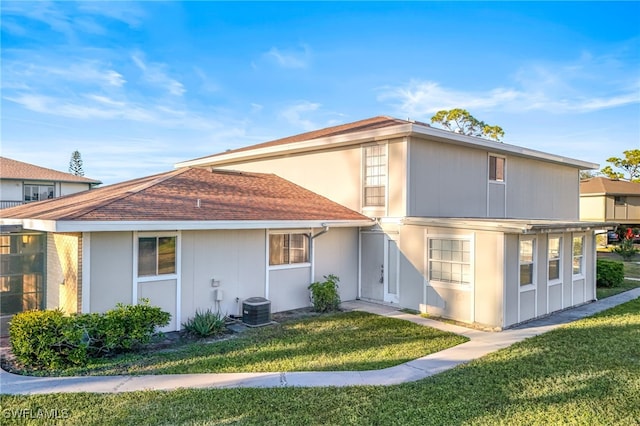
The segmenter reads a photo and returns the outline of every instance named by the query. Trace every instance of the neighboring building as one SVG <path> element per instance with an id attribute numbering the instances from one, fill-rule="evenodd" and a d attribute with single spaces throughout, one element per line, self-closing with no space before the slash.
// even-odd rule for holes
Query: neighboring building
<path id="1" fill-rule="evenodd" d="M 586 221 L 601 221 L 614 222 L 629 227 L 640 227 L 640 183 L 609 179 L 604 177 L 595 177 L 580 181 L 580 219 Z"/>
<path id="2" fill-rule="evenodd" d="M 238 313 L 243 299 L 260 295 L 271 300 L 273 312 L 309 306 L 308 285 L 328 274 L 338 275 L 342 300 L 362 299 L 392 304 L 458 320 L 502 328 L 595 299 L 595 231 L 607 224 L 579 222 L 579 171 L 598 168 L 595 164 L 432 128 L 426 124 L 384 117 L 376 117 L 177 164 L 178 170 L 58 199 L 3 211 L 4 240 L 9 259 L 32 251 L 33 276 L 20 269 L 21 291 L 26 294 L 25 282 L 33 281 L 41 293 L 39 307 L 63 307 L 67 311 L 99 312 L 113 307 L 116 302 L 135 303 L 143 296 L 174 314 L 170 329 L 176 329 L 198 309 L 214 308 L 230 314 Z"/>
<path id="3" fill-rule="evenodd" d="M 0 209 L 19 205 L 34 201 L 38 201 L 67 195 L 87 190 L 102 183 L 100 181 L 33 165 L 4 157 L 0 157 Z"/>
<path id="4" fill-rule="evenodd" d="M 502 328 L 595 299 L 595 229 L 605 227 L 603 223 L 579 222 L 579 171 L 598 168 L 596 164 L 432 128 L 428 124 L 385 117 L 369 119 L 277 140 L 180 163 L 178 167 L 192 166 L 274 173 L 377 220 L 376 229 L 363 229 L 360 234 L 358 297 L 376 302 L 389 303 L 461 321 Z"/>
<path id="5" fill-rule="evenodd" d="M 342 299 L 356 299 L 358 268 L 358 226 L 372 226 L 372 221 L 364 216 L 274 175 L 183 168 L 178 170 L 130 181 L 60 198 L 2 210 L 2 275 L 0 285 L 0 313 L 5 324 L 12 314 L 29 309 L 61 308 L 67 312 L 104 312 L 119 303 L 136 303 L 141 297 L 171 313 L 171 323 L 165 330 L 176 330 L 198 310 L 213 308 L 229 314 L 239 314 L 242 301 L 251 297 L 268 297 L 273 311 L 289 310 L 309 305 L 309 283 L 336 272 L 347 285 L 340 288 Z"/>

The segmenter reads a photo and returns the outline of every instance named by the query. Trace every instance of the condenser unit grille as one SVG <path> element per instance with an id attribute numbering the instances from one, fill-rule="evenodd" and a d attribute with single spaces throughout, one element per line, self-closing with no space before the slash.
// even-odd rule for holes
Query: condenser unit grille
<path id="1" fill-rule="evenodd" d="M 249 326 L 257 326 L 266 325 L 271 323 L 270 312 L 271 314 L 270 308 L 271 302 L 263 297 L 258 297 L 247 298 L 243 303 L 243 309 L 242 322 Z"/>

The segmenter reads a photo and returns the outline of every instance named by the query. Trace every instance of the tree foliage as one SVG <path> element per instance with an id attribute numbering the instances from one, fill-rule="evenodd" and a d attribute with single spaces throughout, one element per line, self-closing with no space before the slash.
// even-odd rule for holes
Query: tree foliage
<path id="1" fill-rule="evenodd" d="M 484 122 L 477 119 L 470 114 L 467 110 L 458 108 L 449 110 L 440 110 L 431 118 L 431 122 L 439 124 L 447 130 L 471 136 L 483 137 L 499 141 L 504 135 L 504 131 L 500 126 L 494 125 L 489 125 Z"/>
<path id="2" fill-rule="evenodd" d="M 612 179 L 625 179 L 634 182 L 640 182 L 640 149 L 635 149 L 623 151 L 624 158 L 614 157 L 609 158 L 605 161 L 612 164 L 605 167 L 601 170 L 602 174 Z M 612 167 L 622 170 L 624 172 L 617 171 Z"/>
<path id="3" fill-rule="evenodd" d="M 80 152 L 76 150 L 72 153 L 69 165 L 69 172 L 77 176 L 84 176 L 83 163 Z"/>

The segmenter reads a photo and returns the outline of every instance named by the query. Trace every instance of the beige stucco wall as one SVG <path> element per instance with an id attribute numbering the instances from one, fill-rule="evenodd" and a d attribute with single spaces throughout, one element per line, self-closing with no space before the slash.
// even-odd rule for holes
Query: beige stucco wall
<path id="1" fill-rule="evenodd" d="M 404 183 L 406 179 L 406 144 L 404 138 L 400 138 L 387 141 L 378 141 L 377 144 L 388 144 L 388 204 L 387 209 L 362 209 L 362 147 L 359 145 L 295 154 L 259 160 L 251 160 L 218 167 L 224 169 L 266 173 L 272 173 L 328 198 L 353 210 L 362 212 L 371 216 L 404 216 L 406 201 L 406 191 Z"/>
<path id="2" fill-rule="evenodd" d="M 60 234 L 48 233 L 47 238 L 46 305 L 47 309 L 54 309 L 59 308 L 68 313 L 75 313 L 80 310 L 81 292 L 81 239 L 81 234 Z"/>
<path id="3" fill-rule="evenodd" d="M 86 183 L 79 183 L 61 182 L 59 185 L 59 193 L 55 196 L 62 196 L 76 193 L 88 190 L 90 189 L 90 185 Z"/>
<path id="4" fill-rule="evenodd" d="M 132 304 L 133 237 L 131 232 L 93 232 L 90 236 L 90 260 L 84 259 L 85 263 L 90 261 L 90 312 L 104 312 L 114 308 L 117 303 Z"/>
<path id="5" fill-rule="evenodd" d="M 251 297 L 265 297 L 265 273 L 266 251 L 264 230 L 218 230 L 214 231 L 182 231 L 182 274 L 181 293 L 182 303 L 181 322 L 184 322 L 195 314 L 196 310 L 219 309 L 223 314 L 240 315 L 242 301 Z M 216 303 L 215 296 L 216 290 L 222 291 L 222 302 Z M 211 280 L 217 281 L 218 287 L 212 287 Z"/>
<path id="6" fill-rule="evenodd" d="M 408 199 L 410 216 L 445 217 L 494 217 L 578 220 L 579 172 L 574 168 L 510 155 L 506 156 L 505 184 L 490 184 L 488 178 L 488 157 L 491 151 L 453 145 L 415 137 L 410 140 L 409 154 L 410 160 Z"/>
<path id="7" fill-rule="evenodd" d="M 605 221 L 605 214 L 606 198 L 603 196 L 597 196 L 581 195 L 579 204 L 580 206 L 580 220 L 585 221 Z"/>
<path id="8" fill-rule="evenodd" d="M 487 184 L 488 180 L 487 164 L 488 160 L 487 153 L 483 151 L 414 137 L 410 140 L 409 155 L 410 159 L 408 189 L 409 216 L 442 217 L 485 217 L 487 213 Z"/>
<path id="9" fill-rule="evenodd" d="M 573 220 L 579 220 L 579 183 L 578 170 L 571 167 L 542 162 L 510 155 L 507 159 L 506 181 L 507 201 L 507 211 L 506 216 L 512 218 Z"/>
<path id="10" fill-rule="evenodd" d="M 346 301 L 356 299 L 357 295 L 358 277 L 358 228 L 330 228 L 328 232 L 314 239 L 314 281 L 323 281 L 326 275 L 333 274 L 339 277 L 339 291 L 341 300 Z M 314 229 L 314 235 L 321 231 L 318 229 Z"/>

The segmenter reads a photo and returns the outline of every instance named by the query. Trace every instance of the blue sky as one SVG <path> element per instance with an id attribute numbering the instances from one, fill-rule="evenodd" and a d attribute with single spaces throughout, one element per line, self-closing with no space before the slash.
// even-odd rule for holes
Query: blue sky
<path id="1" fill-rule="evenodd" d="M 402 3 L 368 2 L 275 3 L 267 2 L 1 2 L 2 156 L 66 171 L 72 151 L 81 151 L 86 175 L 110 183 L 173 169 L 173 163 L 328 126 L 383 114 L 426 121 L 439 109 L 466 108 L 477 118 L 504 128 L 505 142 L 601 164 L 610 156 L 621 156 L 623 150 L 640 148 L 640 2 L 412 2 Z"/>

